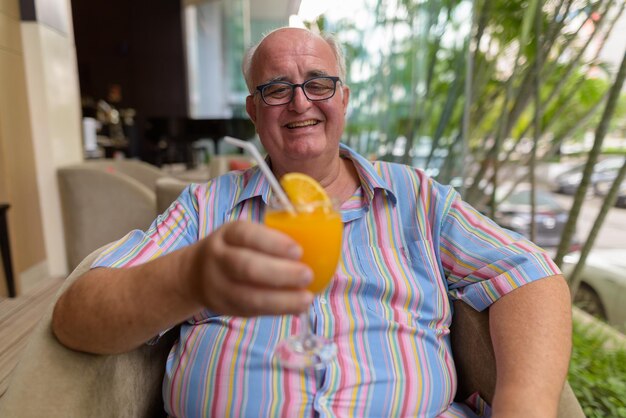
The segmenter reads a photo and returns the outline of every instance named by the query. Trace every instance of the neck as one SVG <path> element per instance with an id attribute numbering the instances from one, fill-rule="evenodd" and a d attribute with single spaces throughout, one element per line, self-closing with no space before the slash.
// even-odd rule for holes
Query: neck
<path id="1" fill-rule="evenodd" d="M 327 164 L 320 164 L 319 162 L 306 164 L 299 163 L 291 167 L 271 167 L 274 174 L 279 178 L 283 175 L 289 172 L 298 172 L 306 174 L 317 180 L 331 197 L 343 202 L 350 198 L 360 183 L 359 177 L 353 162 L 349 159 L 340 158 L 338 153 L 335 158 Z"/>
<path id="2" fill-rule="evenodd" d="M 353 162 L 350 159 L 338 158 L 338 168 L 336 176 L 334 176 L 328 184 L 321 183 L 324 187 L 329 195 L 334 198 L 343 203 L 352 196 L 354 192 L 360 183 L 359 177 Z"/>

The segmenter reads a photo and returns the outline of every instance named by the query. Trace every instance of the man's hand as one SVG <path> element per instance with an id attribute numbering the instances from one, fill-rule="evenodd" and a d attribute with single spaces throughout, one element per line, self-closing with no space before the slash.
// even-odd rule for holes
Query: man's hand
<path id="1" fill-rule="evenodd" d="M 256 223 L 239 221 L 224 225 L 206 238 L 194 245 L 195 254 L 190 277 L 192 284 L 192 292 L 199 296 L 201 304 L 218 313 L 228 315 L 243 316 L 297 314 L 307 309 L 313 299 L 313 295 L 305 289 L 313 278 L 311 269 L 298 261 L 302 254 L 302 249 L 291 238 L 284 234 Z"/>

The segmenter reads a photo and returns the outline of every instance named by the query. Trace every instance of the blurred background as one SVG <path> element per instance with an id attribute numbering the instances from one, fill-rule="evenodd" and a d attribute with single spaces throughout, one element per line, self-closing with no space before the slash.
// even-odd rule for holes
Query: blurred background
<path id="1" fill-rule="evenodd" d="M 57 177 L 60 168 L 92 161 L 139 160 L 186 181 L 203 181 L 210 177 L 207 167 L 221 156 L 238 153 L 220 140 L 227 134 L 259 143 L 245 112 L 246 87 L 240 69 L 243 52 L 269 30 L 288 25 L 333 32 L 344 45 L 348 68 L 346 81 L 352 91 L 344 142 L 368 157 L 408 164 L 422 169 L 442 183 L 455 187 L 468 201 L 503 226 L 524 234 L 548 250 L 567 275 L 576 305 L 608 324 L 618 335 L 626 330 L 626 91 L 624 87 L 626 44 L 626 2 L 609 0 L 239 0 L 0 0 L 0 201 L 7 230 L 1 230 L 11 256 L 3 259 L 2 274 L 7 275 L 7 260 L 11 262 L 14 293 L 23 294 L 48 277 L 62 277 L 68 273 L 67 227 Z M 585 409 L 590 416 L 626 416 L 626 381 L 594 391 L 605 393 L 602 410 Z M 11 291 L 4 280 L 0 286 L 0 295 Z M 585 390 L 574 387 L 580 398 Z M 122 205 L 114 210 L 132 210 Z"/>

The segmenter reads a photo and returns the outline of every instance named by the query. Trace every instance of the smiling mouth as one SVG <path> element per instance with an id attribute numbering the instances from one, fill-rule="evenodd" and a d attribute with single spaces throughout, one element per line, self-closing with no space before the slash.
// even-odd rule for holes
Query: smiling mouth
<path id="1" fill-rule="evenodd" d="M 305 121 L 301 121 L 289 123 L 284 126 L 288 128 L 289 129 L 294 129 L 317 125 L 321 122 L 317 120 L 307 120 Z"/>

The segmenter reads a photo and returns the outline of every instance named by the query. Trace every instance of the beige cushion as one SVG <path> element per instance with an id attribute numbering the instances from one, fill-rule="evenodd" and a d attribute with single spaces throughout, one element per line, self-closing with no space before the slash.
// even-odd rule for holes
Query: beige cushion
<path id="1" fill-rule="evenodd" d="M 25 418 L 58 417 L 69 418 L 102 417 L 158 417 L 163 415 L 161 384 L 164 373 L 164 363 L 176 333 L 171 331 L 154 346 L 144 346 L 134 351 L 120 355 L 92 355 L 69 350 L 59 343 L 51 332 L 52 304 L 31 335 L 28 345 L 10 379 L 8 389 L 0 399 L 0 417 Z M 95 258 L 97 251 L 80 264 L 64 284 L 61 292 L 82 273 L 87 270 Z"/>

